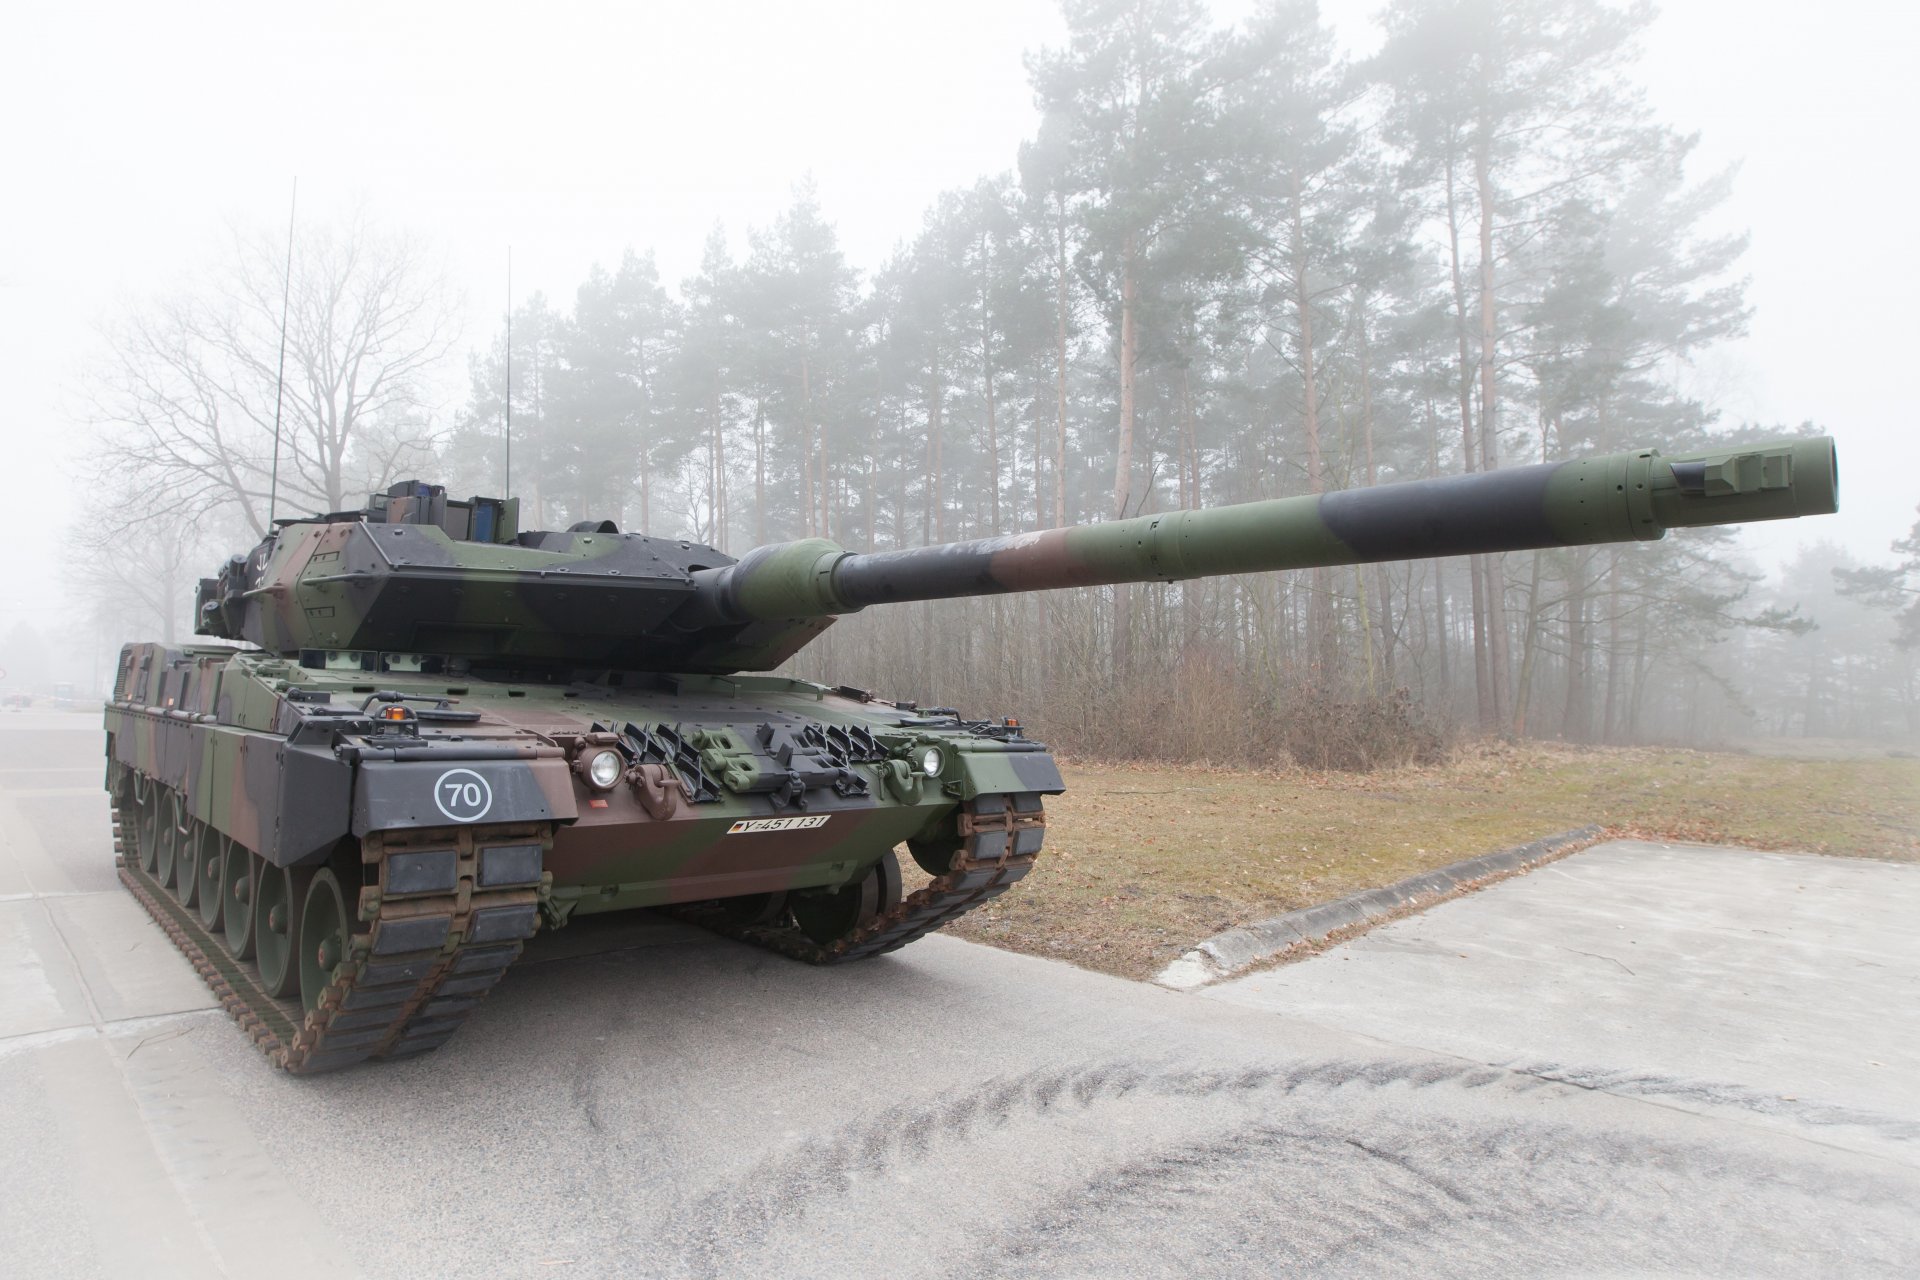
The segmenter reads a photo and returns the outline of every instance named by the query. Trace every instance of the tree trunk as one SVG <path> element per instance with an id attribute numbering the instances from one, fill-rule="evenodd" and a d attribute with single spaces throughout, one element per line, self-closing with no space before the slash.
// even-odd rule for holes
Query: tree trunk
<path id="1" fill-rule="evenodd" d="M 1052 686 L 1053 648 L 1048 642 L 1052 634 L 1052 621 L 1047 592 L 1034 593 L 1035 625 L 1034 664 L 1036 703 L 1043 706 L 1048 702 Z M 1033 459 L 1034 485 L 1034 530 L 1047 528 L 1045 493 L 1042 474 L 1046 425 L 1044 415 L 1036 412 L 1034 420 Z"/>
<path id="2" fill-rule="evenodd" d="M 714 511 L 715 548 L 724 552 L 728 543 L 727 533 L 728 523 L 725 456 L 724 447 L 725 441 L 720 392 L 717 383 L 712 396 L 711 409 L 713 433 Z"/>
<path id="3" fill-rule="evenodd" d="M 816 515 L 814 475 L 814 446 L 811 409 L 810 360 L 803 354 L 801 363 L 802 383 L 802 500 L 805 516 L 803 533 L 810 536 L 816 532 Z"/>
<path id="4" fill-rule="evenodd" d="M 1512 731 L 1517 738 L 1526 736 L 1526 723 L 1538 647 L 1543 624 L 1540 596 L 1542 576 L 1543 552 L 1536 550 L 1532 554 L 1519 679 L 1514 698 Z M 1549 462 L 1554 434 L 1561 425 L 1557 415 L 1550 417 L 1543 414 L 1541 420 L 1541 462 Z"/>
<path id="5" fill-rule="evenodd" d="M 1194 407 L 1192 401 L 1190 364 L 1183 364 L 1180 373 L 1180 430 L 1177 473 L 1178 479 L 1178 505 L 1182 510 L 1199 506 L 1197 466 L 1194 461 Z"/>
<path id="6" fill-rule="evenodd" d="M 1458 350 L 1458 385 L 1464 471 L 1472 472 L 1478 469 L 1474 439 L 1472 401 L 1472 373 L 1466 300 L 1460 259 L 1459 226 L 1456 191 L 1456 157 L 1450 137 L 1444 165 L 1445 200 Z M 1472 626 L 1478 722 L 1483 730 L 1490 730 L 1500 723 L 1493 695 L 1488 650 L 1485 556 L 1475 556 L 1470 559 Z"/>
<path id="7" fill-rule="evenodd" d="M 928 505 L 926 542 L 946 542 L 942 469 L 943 391 L 941 369 L 936 361 L 931 371 L 928 422 Z"/>
<path id="8" fill-rule="evenodd" d="M 1622 611 L 1620 591 L 1621 559 L 1617 550 L 1609 553 L 1611 560 L 1608 587 L 1608 621 L 1607 674 L 1604 697 L 1602 739 L 1608 744 L 1617 740 L 1617 717 L 1620 665 Z"/>
<path id="9" fill-rule="evenodd" d="M 650 517 L 650 468 L 644 455 L 640 460 L 640 526 L 643 531 L 651 533 L 652 529 Z M 584 516 L 585 512 L 584 507 L 575 514 Z"/>
<path id="10" fill-rule="evenodd" d="M 877 550 L 877 502 L 876 485 L 877 461 L 873 453 L 869 452 L 866 459 L 865 476 L 865 485 L 866 535 L 862 545 L 868 551 Z"/>
<path id="11" fill-rule="evenodd" d="M 1589 682 L 1591 641 L 1587 613 L 1586 576 L 1587 560 L 1577 555 L 1571 570 L 1566 604 L 1568 657 L 1566 693 L 1561 732 L 1563 737 L 1572 742 L 1587 742 L 1591 736 L 1591 716 Z"/>
<path id="12" fill-rule="evenodd" d="M 1037 413 L 1034 420 L 1033 457 L 1034 530 L 1047 528 L 1046 509 L 1046 498 L 1043 482 L 1045 439 L 1045 419 Z"/>
<path id="13" fill-rule="evenodd" d="M 1319 494 L 1326 491 L 1320 427 L 1319 392 L 1315 363 L 1314 318 L 1308 289 L 1307 266 L 1299 176 L 1296 169 L 1291 176 L 1291 251 L 1294 298 L 1300 345 L 1300 368 L 1303 396 L 1303 427 L 1307 452 L 1307 470 L 1310 493 Z M 1331 571 L 1324 566 L 1311 569 L 1308 623 L 1313 670 L 1324 678 L 1332 672 L 1335 654 L 1331 600 Z"/>
<path id="14" fill-rule="evenodd" d="M 1497 425 L 1497 328 L 1493 233 L 1494 221 L 1494 197 L 1490 167 L 1488 127 L 1483 121 L 1475 150 L 1475 172 L 1479 220 L 1480 274 L 1479 320 L 1481 406 L 1479 432 L 1482 470 L 1491 471 L 1499 467 Z M 1497 553 L 1486 557 L 1488 598 L 1489 668 L 1496 721 L 1504 720 L 1510 685 L 1509 641 L 1505 599 L 1504 557 Z"/>
<path id="15" fill-rule="evenodd" d="M 1446 618 L 1446 585 L 1444 560 L 1436 559 L 1432 563 L 1437 631 L 1439 637 L 1438 658 L 1442 702 L 1446 706 L 1449 717 L 1453 715 L 1450 650 L 1451 637 Z M 1426 414 L 1429 427 L 1430 454 L 1427 479 L 1437 478 L 1439 474 L 1439 416 L 1430 396 L 1426 401 Z"/>
<path id="16" fill-rule="evenodd" d="M 1641 741 L 1640 718 L 1644 702 L 1648 665 L 1646 655 L 1647 629 L 1645 616 L 1637 621 L 1632 687 L 1629 700 L 1626 737 L 1631 744 Z"/>
<path id="17" fill-rule="evenodd" d="M 1371 487 L 1378 483 L 1375 449 L 1375 410 L 1372 390 L 1368 306 L 1363 294 L 1357 301 L 1355 330 L 1361 393 L 1362 427 L 1366 486 Z M 1371 566 L 1378 619 L 1378 647 L 1381 668 L 1389 685 L 1395 681 L 1394 658 L 1394 633 L 1391 609 L 1391 585 L 1386 564 Z M 1363 581 L 1356 586 L 1363 597 L 1368 585 Z"/>
<path id="18" fill-rule="evenodd" d="M 1068 261 L 1066 240 L 1067 226 L 1063 199 L 1057 198 L 1056 243 L 1056 433 L 1053 478 L 1053 527 L 1064 527 L 1066 522 L 1065 475 L 1066 471 L 1068 406 L 1067 383 L 1069 297 Z"/>
<path id="19" fill-rule="evenodd" d="M 992 535 L 997 536 L 1002 532 L 1000 493 L 1001 482 L 996 410 L 994 355 L 992 341 L 989 280 L 991 267 L 989 239 L 984 233 L 981 238 L 981 279 L 980 283 L 981 329 L 980 335 L 988 452 L 990 499 L 990 528 Z"/>
<path id="20" fill-rule="evenodd" d="M 1135 367 L 1137 352 L 1137 284 L 1134 272 L 1134 238 L 1130 233 L 1123 246 L 1121 272 L 1121 305 L 1118 359 L 1119 389 L 1119 418 L 1116 452 L 1113 510 L 1115 519 L 1127 518 L 1129 506 L 1136 406 Z"/>
<path id="21" fill-rule="evenodd" d="M 1180 393 L 1180 506 L 1184 509 L 1201 506 L 1197 455 L 1195 411 L 1191 390 L 1190 365 L 1183 365 L 1181 370 Z M 1200 629 L 1198 613 L 1200 585 L 1196 579 L 1180 584 L 1181 602 L 1182 634 L 1186 647 L 1190 649 L 1198 643 Z"/>
<path id="22" fill-rule="evenodd" d="M 1542 553 L 1537 550 L 1532 553 L 1531 575 L 1527 599 L 1526 628 L 1523 639 L 1521 664 L 1517 690 L 1515 695 L 1512 731 L 1516 736 L 1526 736 L 1526 721 L 1540 629 L 1540 597 Z"/>
<path id="23" fill-rule="evenodd" d="M 1129 233 L 1123 243 L 1121 262 L 1121 306 L 1118 362 L 1119 366 L 1119 427 L 1117 436 L 1113 511 L 1115 520 L 1128 516 L 1135 421 L 1135 368 L 1137 353 L 1137 289 L 1134 234 Z M 1114 669 L 1117 677 L 1124 677 L 1131 667 L 1131 615 L 1132 591 L 1128 584 L 1114 586 L 1113 639 Z"/>
<path id="24" fill-rule="evenodd" d="M 769 541 L 767 529 L 765 484 L 766 474 L 765 461 L 766 425 L 763 399 L 756 402 L 754 432 L 755 464 L 755 517 L 756 545 L 765 546 Z"/>

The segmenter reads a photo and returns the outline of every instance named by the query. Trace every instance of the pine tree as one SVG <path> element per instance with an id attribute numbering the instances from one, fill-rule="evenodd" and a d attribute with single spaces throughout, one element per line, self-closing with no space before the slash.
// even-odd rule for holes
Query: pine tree
<path id="1" fill-rule="evenodd" d="M 1222 149 L 1229 135 L 1221 126 L 1224 90 L 1236 65 L 1223 57 L 1227 41 L 1210 29 L 1205 10 L 1192 0 L 1069 0 L 1063 7 L 1069 30 L 1068 46 L 1031 59 L 1029 69 L 1043 117 L 1042 142 L 1034 157 L 1057 167 L 1034 177 L 1040 186 L 1073 201 L 1082 221 L 1081 267 L 1112 328 L 1117 401 L 1111 514 L 1117 519 L 1136 513 L 1143 504 L 1136 475 L 1139 376 L 1148 341 L 1143 331 L 1159 292 L 1172 280 L 1192 279 L 1196 258 L 1220 252 L 1226 209 L 1218 194 Z M 1114 588 L 1114 666 L 1123 676 L 1131 666 L 1130 588 Z"/>
<path id="2" fill-rule="evenodd" d="M 614 274 L 596 266 L 578 292 L 572 316 L 560 331 L 560 363 L 553 414 L 562 444 L 549 481 L 563 486 L 572 516 L 583 520 L 595 512 L 618 512 L 628 492 L 638 492 L 638 526 L 645 530 L 653 526 L 654 476 L 672 466 L 694 443 L 688 430 L 661 414 L 661 380 L 677 336 L 679 316 L 659 281 L 652 254 L 638 255 L 629 250 Z"/>
<path id="3" fill-rule="evenodd" d="M 845 440 L 853 394 L 852 380 L 859 355 L 855 323 L 856 273 L 845 262 L 832 227 L 824 218 L 810 183 L 797 191 L 795 202 L 770 229 L 750 235 L 751 251 L 737 278 L 737 309 L 745 335 L 745 372 L 755 407 L 756 454 L 762 478 L 770 460 L 798 480 L 796 510 L 768 491 L 763 478 L 756 483 L 756 522 L 774 527 L 783 522 L 799 534 L 832 536 L 833 522 L 834 446 Z"/>

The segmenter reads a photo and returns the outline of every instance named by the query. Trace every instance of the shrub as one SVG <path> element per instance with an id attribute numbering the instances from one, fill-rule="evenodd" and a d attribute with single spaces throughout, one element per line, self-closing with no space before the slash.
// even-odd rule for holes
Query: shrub
<path id="1" fill-rule="evenodd" d="M 1387 694 L 1335 693 L 1316 685 L 1295 685 L 1283 695 L 1278 708 L 1281 741 L 1296 763 L 1305 768 L 1359 772 L 1411 765 L 1444 763 L 1451 752 L 1448 736 L 1428 719 L 1405 687 Z"/>

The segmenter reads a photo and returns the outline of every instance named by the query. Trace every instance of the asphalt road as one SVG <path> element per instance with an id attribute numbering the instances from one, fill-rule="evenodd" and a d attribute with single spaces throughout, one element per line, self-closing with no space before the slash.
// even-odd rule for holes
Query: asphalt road
<path id="1" fill-rule="evenodd" d="M 92 720 L 22 712 L 0 720 L 0 1270 L 32 1276 L 1092 1276 L 1480 1274 L 1910 1275 L 1920 1271 L 1920 867 L 1610 845 L 1381 930 L 1310 961 L 1187 995 L 938 937 L 868 964 L 818 971 L 647 917 L 542 938 L 454 1041 L 428 1057 L 304 1081 L 277 1075 L 247 1045 L 113 876 Z"/>

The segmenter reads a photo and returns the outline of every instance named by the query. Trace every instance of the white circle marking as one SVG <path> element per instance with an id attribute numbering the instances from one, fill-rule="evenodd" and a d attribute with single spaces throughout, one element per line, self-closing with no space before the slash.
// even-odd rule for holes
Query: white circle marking
<path id="1" fill-rule="evenodd" d="M 489 812 L 493 798 L 491 787 L 485 778 L 471 769 L 457 768 L 444 772 L 434 784 L 433 796 L 437 807 L 449 818 L 461 822 L 477 822 Z"/>

